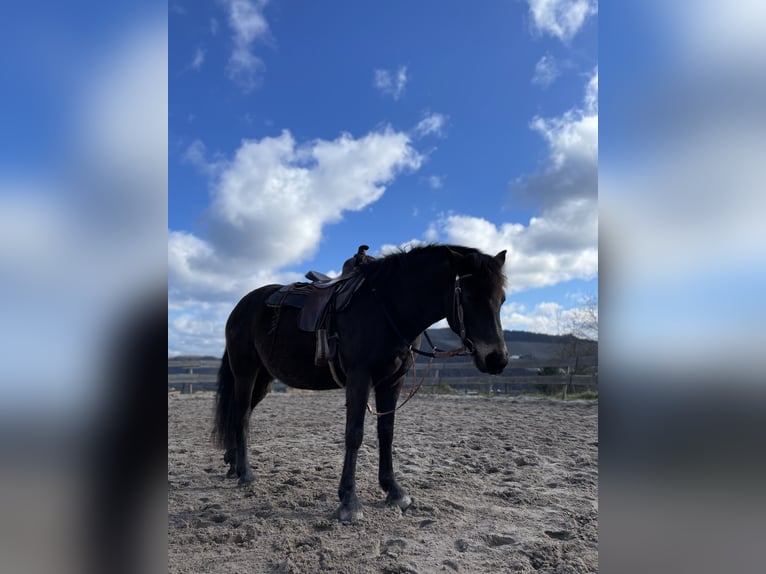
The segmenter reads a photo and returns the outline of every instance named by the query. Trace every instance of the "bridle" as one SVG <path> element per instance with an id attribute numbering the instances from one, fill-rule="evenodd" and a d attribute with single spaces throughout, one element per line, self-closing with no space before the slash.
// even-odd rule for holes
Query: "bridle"
<path id="1" fill-rule="evenodd" d="M 456 276 L 453 300 L 453 312 L 457 317 L 459 330 L 458 334 L 461 340 L 462 348 L 457 350 L 459 355 L 473 355 L 475 352 L 475 346 L 471 340 L 466 337 L 466 332 L 464 320 L 464 314 L 462 302 L 462 288 L 460 284 L 460 279 L 471 276 L 470 274 L 460 276 Z M 430 345 L 430 338 L 427 338 Z M 435 352 L 435 347 L 433 346 Z M 446 352 L 450 353 L 451 351 Z"/>
<path id="2" fill-rule="evenodd" d="M 379 297 L 375 287 L 370 287 L 374 297 L 378 301 L 389 324 L 401 341 L 408 345 L 408 352 L 412 361 L 413 377 L 413 386 L 408 395 L 402 402 L 391 410 L 382 413 L 375 410 L 367 402 L 367 408 L 371 414 L 380 417 L 393 413 L 401 408 L 417 393 L 426 377 L 432 361 L 429 362 L 426 372 L 418 383 L 415 373 L 415 359 L 414 354 L 435 358 L 446 358 L 456 356 L 473 355 L 475 351 L 475 346 L 471 340 L 466 337 L 462 299 L 462 288 L 459 280 L 472 274 L 456 276 L 453 297 L 453 323 L 456 316 L 457 320 L 460 338 L 462 347 L 446 351 L 439 351 L 430 338 L 427 331 L 422 332 L 433 351 L 429 352 L 418 350 L 404 337 L 391 316 L 383 302 Z M 388 377 L 389 380 L 396 380 L 409 369 L 405 368 Z M 338 383 L 338 380 L 333 371 L 333 376 Z M 407 363 L 403 362 L 402 367 Z"/>
<path id="3" fill-rule="evenodd" d="M 422 356 L 426 356 L 432 358 L 444 358 L 458 356 L 473 355 L 475 352 L 475 346 L 473 342 L 466 337 L 466 331 L 464 319 L 464 313 L 462 301 L 462 289 L 460 280 L 470 276 L 472 274 L 456 275 L 453 296 L 453 325 L 457 317 L 458 331 L 456 333 L 460 338 L 462 347 L 445 351 L 438 350 L 431 340 L 426 330 L 423 334 L 431 347 L 433 351 L 429 352 L 414 348 L 410 341 L 404 337 L 389 313 L 383 301 L 379 298 L 376 288 L 372 286 L 371 290 L 374 296 L 378 301 L 389 324 L 400 339 L 408 345 L 408 351 Z"/>

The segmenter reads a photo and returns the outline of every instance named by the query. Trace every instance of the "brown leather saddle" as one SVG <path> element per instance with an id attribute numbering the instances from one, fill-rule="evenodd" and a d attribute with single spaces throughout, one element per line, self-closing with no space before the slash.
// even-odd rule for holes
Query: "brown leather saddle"
<path id="1" fill-rule="evenodd" d="M 354 295 L 364 283 L 365 278 L 363 274 L 355 270 L 352 272 L 333 279 L 315 272 L 308 272 L 307 277 L 325 278 L 322 280 L 315 280 L 310 283 L 298 282 L 286 285 L 270 295 L 265 301 L 268 306 L 276 308 L 287 306 L 299 309 L 298 324 L 300 330 L 316 333 L 315 365 L 322 366 L 332 362 L 336 356 L 338 335 L 334 333 L 333 318 L 336 312 L 342 311 L 348 307 Z"/>
<path id="2" fill-rule="evenodd" d="M 366 245 L 360 245 L 356 254 L 344 262 L 341 276 L 333 278 L 316 271 L 310 271 L 305 275 L 312 283 L 298 282 L 286 285 L 270 295 L 266 301 L 267 305 L 276 309 L 286 306 L 300 309 L 298 320 L 299 329 L 316 334 L 315 364 L 319 366 L 329 364 L 332 370 L 336 355 L 338 337 L 334 332 L 333 317 L 336 312 L 343 311 L 350 303 L 354 294 L 358 291 L 364 281 L 364 275 L 357 270 L 358 265 L 375 259 L 365 253 L 370 248 Z M 333 376 L 338 383 L 339 376 L 333 370 Z"/>
<path id="3" fill-rule="evenodd" d="M 266 304 L 272 307 L 290 306 L 301 310 L 298 320 L 298 325 L 301 330 L 309 332 L 314 332 L 321 327 L 330 311 L 335 312 L 344 310 L 349 304 L 353 296 L 364 282 L 364 275 L 355 271 L 350 274 L 327 280 L 308 283 L 304 282 L 298 282 L 286 285 L 270 295 L 266 300 Z"/>

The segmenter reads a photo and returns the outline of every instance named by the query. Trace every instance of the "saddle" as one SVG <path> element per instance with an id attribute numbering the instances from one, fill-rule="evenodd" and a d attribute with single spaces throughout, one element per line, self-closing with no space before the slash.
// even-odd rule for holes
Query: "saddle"
<path id="1" fill-rule="evenodd" d="M 320 366 L 325 365 L 335 356 L 337 335 L 327 335 L 328 331 L 332 331 L 334 314 L 347 308 L 355 294 L 364 282 L 364 275 L 356 270 L 332 279 L 318 272 L 308 272 L 306 277 L 312 279 L 312 283 L 298 282 L 286 285 L 273 293 L 266 299 L 266 305 L 276 308 L 287 306 L 299 309 L 298 326 L 303 331 L 316 333 L 317 341 L 315 356 L 315 365 Z"/>

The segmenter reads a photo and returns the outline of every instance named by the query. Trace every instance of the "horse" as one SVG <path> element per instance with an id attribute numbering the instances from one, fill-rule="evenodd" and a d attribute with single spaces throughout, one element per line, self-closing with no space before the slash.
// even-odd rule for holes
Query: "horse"
<path id="1" fill-rule="evenodd" d="M 345 308 L 334 313 L 333 329 L 337 337 L 337 353 L 345 378 L 346 410 L 345 453 L 338 493 L 340 504 L 336 515 L 341 522 L 354 522 L 362 518 L 362 508 L 356 493 L 355 480 L 357 454 L 363 440 L 365 410 L 371 390 L 375 394 L 379 443 L 379 485 L 386 494 L 386 502 L 405 511 L 413 501 L 394 477 L 392 447 L 396 407 L 407 370 L 413 362 L 413 343 L 427 327 L 445 318 L 480 372 L 494 374 L 502 372 L 509 359 L 498 312 L 505 299 L 504 250 L 492 257 L 473 248 L 454 245 L 432 244 L 366 261 L 356 268 L 364 280 Z M 231 312 L 225 327 L 226 345 L 219 370 L 213 435 L 219 447 L 225 449 L 224 462 L 230 464 L 226 477 L 238 477 L 240 486 L 254 481 L 247 454 L 248 426 L 253 409 L 267 394 L 274 378 L 293 388 L 317 390 L 337 389 L 339 384 L 329 365 L 315 365 L 315 335 L 298 329 L 298 308 L 268 306 L 265 301 L 284 286 L 275 284 L 261 287 L 244 296 Z"/>

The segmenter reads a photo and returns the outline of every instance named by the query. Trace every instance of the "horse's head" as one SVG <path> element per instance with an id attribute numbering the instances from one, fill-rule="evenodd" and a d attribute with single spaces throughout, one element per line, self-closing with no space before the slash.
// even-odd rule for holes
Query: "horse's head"
<path id="1" fill-rule="evenodd" d="M 447 319 L 451 329 L 460 336 L 465 347 L 472 351 L 475 364 L 480 371 L 492 374 L 499 374 L 504 369 L 508 361 L 508 353 L 504 339 L 500 318 L 500 309 L 505 299 L 505 277 L 503 271 L 506 251 L 502 251 L 493 257 L 474 250 L 464 253 L 451 250 L 456 277 L 455 289 L 449 295 Z"/>

